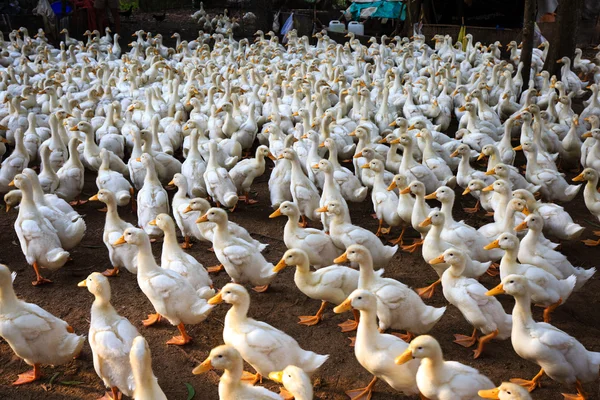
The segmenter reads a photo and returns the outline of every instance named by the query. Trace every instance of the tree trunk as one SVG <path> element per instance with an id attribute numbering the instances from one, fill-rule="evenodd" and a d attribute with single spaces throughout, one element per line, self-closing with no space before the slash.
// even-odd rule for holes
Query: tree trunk
<path id="1" fill-rule="evenodd" d="M 556 20 L 548 56 L 545 62 L 544 69 L 548 70 L 551 74 L 559 75 L 560 69 L 556 61 L 565 56 L 573 59 L 575 50 L 578 31 L 578 23 L 581 18 L 581 11 L 583 4 L 583 0 L 561 0 L 558 5 Z"/>
<path id="2" fill-rule="evenodd" d="M 521 52 L 520 61 L 524 64 L 522 73 L 523 85 L 524 89 L 528 87 L 530 78 L 533 45 L 535 16 L 535 0 L 525 0 L 524 9 L 524 17 L 522 37 L 522 43 L 523 47 Z"/>

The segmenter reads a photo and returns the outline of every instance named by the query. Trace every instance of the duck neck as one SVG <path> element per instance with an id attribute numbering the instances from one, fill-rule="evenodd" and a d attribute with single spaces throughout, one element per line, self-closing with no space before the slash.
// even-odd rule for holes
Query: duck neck
<path id="1" fill-rule="evenodd" d="M 530 325 L 536 324 L 535 323 L 532 317 L 531 306 L 531 297 L 529 293 L 520 293 L 514 296 L 515 300 L 515 305 L 513 309 L 512 315 L 513 321 L 513 331 L 525 328 Z"/>
<path id="2" fill-rule="evenodd" d="M 373 339 L 380 335 L 378 329 L 377 318 L 377 314 L 376 310 L 370 309 L 360 309 L 360 318 L 358 327 L 357 331 L 356 342 L 356 347 L 372 347 Z"/>
<path id="3" fill-rule="evenodd" d="M 358 289 L 369 289 L 370 285 L 374 282 L 375 278 L 372 261 L 367 261 L 363 263 L 359 263 L 359 276 Z"/>
<path id="4" fill-rule="evenodd" d="M 454 201 L 442 201 L 441 204 L 441 212 L 444 214 L 445 218 L 445 222 L 444 226 L 449 227 L 453 225 L 455 221 L 454 221 L 452 213 L 453 205 Z"/>
<path id="5" fill-rule="evenodd" d="M 243 362 L 241 357 L 237 357 L 234 361 L 229 369 L 225 369 L 223 374 L 220 379 L 220 385 L 222 384 L 227 386 L 232 385 L 241 385 L 241 380 L 243 373 Z"/>
<path id="6" fill-rule="evenodd" d="M 5 315 L 11 313 L 17 305 L 19 301 L 15 293 L 11 282 L 7 281 L 0 285 L 0 315 Z"/>

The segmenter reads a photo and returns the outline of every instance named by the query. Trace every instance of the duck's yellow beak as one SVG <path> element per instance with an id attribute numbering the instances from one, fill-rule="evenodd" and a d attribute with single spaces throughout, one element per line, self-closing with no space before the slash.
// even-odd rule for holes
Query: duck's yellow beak
<path id="1" fill-rule="evenodd" d="M 155 219 L 153 220 L 151 220 L 148 224 L 152 226 L 156 226 L 157 224 Z"/>
<path id="2" fill-rule="evenodd" d="M 192 211 L 193 211 L 193 210 L 189 204 L 183 212 L 184 213 L 188 213 Z"/>
<path id="3" fill-rule="evenodd" d="M 506 293 L 503 287 L 503 284 L 499 284 L 499 285 L 492 289 L 487 292 L 486 293 L 487 296 L 495 296 L 500 294 L 504 294 Z"/>
<path id="4" fill-rule="evenodd" d="M 273 372 L 269 373 L 268 378 L 278 383 L 283 383 L 282 381 L 283 375 L 283 371 L 275 371 L 277 372 Z"/>
<path id="5" fill-rule="evenodd" d="M 462 112 L 466 111 L 466 107 L 464 106 L 462 106 L 459 108 L 459 112 Z"/>
<path id="6" fill-rule="evenodd" d="M 399 144 L 400 142 L 400 138 L 396 138 L 398 139 L 395 139 L 388 143 L 393 144 Z"/>
<path id="7" fill-rule="evenodd" d="M 478 156 L 477 160 L 480 160 L 484 158 L 485 157 L 487 156 L 482 152 L 481 152 Z"/>
<path id="8" fill-rule="evenodd" d="M 141 162 L 141 157 L 137 157 L 139 158 L 136 158 L 136 162 Z"/>
<path id="9" fill-rule="evenodd" d="M 276 158 L 278 159 L 282 159 L 285 157 L 283 156 L 285 155 L 281 154 Z"/>
<path id="10" fill-rule="evenodd" d="M 444 255 L 443 254 L 427 262 L 430 264 L 433 265 L 444 263 L 445 263 Z"/>
<path id="11" fill-rule="evenodd" d="M 493 184 L 490 185 L 482 189 L 483 192 L 486 192 L 493 191 Z"/>
<path id="12" fill-rule="evenodd" d="M 353 158 L 357 159 L 358 158 L 363 157 L 363 155 L 362 151 L 358 153 L 353 156 Z"/>
<path id="13" fill-rule="evenodd" d="M 87 285 L 86 280 L 84 280 L 80 281 L 77 285 L 79 287 L 87 287 Z"/>
<path id="14" fill-rule="evenodd" d="M 334 308 L 333 311 L 338 314 L 345 312 L 346 312 L 352 309 L 351 301 L 352 300 L 348 298 L 343 302 Z"/>
<path id="15" fill-rule="evenodd" d="M 287 265 L 284 259 L 281 259 L 275 266 L 272 270 L 272 271 L 276 273 L 279 272 L 284 269 Z"/>
<path id="16" fill-rule="evenodd" d="M 403 189 L 398 193 L 402 194 L 406 194 L 410 193 L 410 186 L 407 186 L 407 187 Z"/>
<path id="17" fill-rule="evenodd" d="M 408 130 L 411 130 L 416 129 L 415 126 L 415 124 L 413 124 L 409 126 Z"/>
<path id="18" fill-rule="evenodd" d="M 495 173 L 495 168 L 493 168 L 485 172 L 485 175 L 490 176 L 490 175 L 494 175 Z"/>
<path id="19" fill-rule="evenodd" d="M 467 195 L 471 192 L 470 188 L 466 188 L 462 193 L 463 197 L 465 195 Z"/>
<path id="20" fill-rule="evenodd" d="M 322 206 L 324 207 L 321 207 L 315 210 L 315 211 L 320 213 L 329 211 L 327 206 Z"/>
<path id="21" fill-rule="evenodd" d="M 269 215 L 269 218 L 274 218 L 284 215 L 281 212 L 280 208 L 278 208 L 278 209 L 274 211 L 274 212 Z"/>
<path id="22" fill-rule="evenodd" d="M 353 137 L 356 136 L 356 131 L 353 131 L 349 133 L 348 136 L 349 136 Z"/>
<path id="23" fill-rule="evenodd" d="M 363 169 L 370 169 L 370 165 L 369 164 L 365 164 L 360 167 Z"/>
<path id="24" fill-rule="evenodd" d="M 170 186 L 174 186 L 175 184 L 174 180 L 172 180 L 166 185 Z"/>
<path id="25" fill-rule="evenodd" d="M 340 264 L 348 262 L 349 260 L 345 251 L 343 254 L 333 260 L 334 263 L 336 264 Z"/>
<path id="26" fill-rule="evenodd" d="M 515 151 L 521 151 L 523 149 L 522 146 L 523 145 L 519 145 L 515 147 L 512 149 Z"/>
<path id="27" fill-rule="evenodd" d="M 585 133 L 582 136 L 582 138 L 588 138 L 592 137 L 592 135 L 591 131 L 589 131 Z"/>
<path id="28" fill-rule="evenodd" d="M 397 122 L 395 120 L 393 121 L 388 125 L 389 127 L 393 127 L 397 126 Z"/>
<path id="29" fill-rule="evenodd" d="M 520 232 L 528 228 L 528 226 L 526 221 L 524 221 L 515 227 L 515 231 L 518 232 Z"/>
<path id="30" fill-rule="evenodd" d="M 313 169 L 319 169 L 319 164 L 315 164 L 310 167 Z"/>
<path id="31" fill-rule="evenodd" d="M 276 160 L 276 158 L 270 151 L 267 155 L 268 158 L 274 161 Z"/>
<path id="32" fill-rule="evenodd" d="M 325 147 L 325 143 L 323 142 L 321 143 L 320 143 L 318 147 L 321 148 Z"/>
<path id="33" fill-rule="evenodd" d="M 222 293 L 221 291 L 209 299 L 207 303 L 211 305 L 215 305 L 219 304 L 223 302 Z"/>
<path id="34" fill-rule="evenodd" d="M 522 209 L 523 214 L 527 216 L 531 214 L 531 213 L 528 209 L 527 207 L 524 207 L 523 211 Z"/>
<path id="35" fill-rule="evenodd" d="M 428 200 L 437 199 L 437 194 L 438 193 L 434 192 L 430 194 L 424 197 L 424 198 Z"/>
<path id="36" fill-rule="evenodd" d="M 87 200 L 89 201 L 97 201 L 99 200 L 98 195 L 99 194 L 96 194 L 94 195 Z"/>
<path id="37" fill-rule="evenodd" d="M 421 222 L 418 226 L 423 228 L 428 226 L 432 224 L 432 220 L 431 217 L 427 217 L 426 219 Z"/>
<path id="38" fill-rule="evenodd" d="M 387 190 L 390 191 L 395 190 L 393 189 L 397 188 L 397 185 L 395 181 L 396 180 L 392 180 L 391 184 L 388 186 Z"/>
<path id="39" fill-rule="evenodd" d="M 458 150 L 456 150 L 449 155 L 452 157 L 458 157 L 459 155 L 459 154 Z"/>
<path id="40" fill-rule="evenodd" d="M 122 236 L 116 240 L 113 244 L 113 246 L 117 246 L 122 245 L 126 243 L 126 239 L 125 241 L 124 236 Z"/>
<path id="41" fill-rule="evenodd" d="M 577 176 L 572 179 L 574 181 L 582 181 L 584 180 L 584 176 L 583 172 L 581 173 Z"/>
<path id="42" fill-rule="evenodd" d="M 401 355 L 395 358 L 395 364 L 400 365 L 404 364 L 412 360 L 413 358 L 412 351 L 409 347 L 408 349 L 404 351 Z"/>
<path id="43" fill-rule="evenodd" d="M 479 396 L 486 399 L 499 399 L 499 391 L 498 387 L 493 389 L 485 390 L 479 390 L 478 393 Z"/>
<path id="44" fill-rule="evenodd" d="M 499 241 L 500 240 L 496 240 L 492 242 L 485 246 L 484 247 L 485 250 L 489 250 L 497 248 L 500 248 Z"/>
<path id="45" fill-rule="evenodd" d="M 207 372 L 213 368 L 212 364 L 210 359 L 206 359 L 206 360 L 192 370 L 193 375 L 199 375 Z"/>
<path id="46" fill-rule="evenodd" d="M 76 131 L 78 130 L 77 126 L 72 126 L 74 127 L 69 128 L 69 131 Z"/>

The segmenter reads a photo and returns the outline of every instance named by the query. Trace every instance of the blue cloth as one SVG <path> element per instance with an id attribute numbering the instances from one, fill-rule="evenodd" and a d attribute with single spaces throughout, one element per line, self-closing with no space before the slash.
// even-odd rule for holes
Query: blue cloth
<path id="1" fill-rule="evenodd" d="M 353 3 L 349 8 L 353 20 L 357 20 L 361 18 L 385 18 L 405 20 L 406 16 L 406 7 L 404 3 L 396 1 L 374 1 L 376 2 L 358 3 Z"/>

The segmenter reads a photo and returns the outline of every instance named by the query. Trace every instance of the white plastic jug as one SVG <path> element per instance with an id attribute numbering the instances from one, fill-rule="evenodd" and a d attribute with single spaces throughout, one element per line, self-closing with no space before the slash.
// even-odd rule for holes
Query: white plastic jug
<path id="1" fill-rule="evenodd" d="M 338 20 L 331 20 L 329 24 L 329 30 L 335 32 L 344 32 L 345 30 L 345 24 L 341 22 Z"/>
<path id="2" fill-rule="evenodd" d="M 357 21 L 350 21 L 348 25 L 348 31 L 353 33 L 357 35 L 364 35 L 364 25 L 361 23 Z"/>

